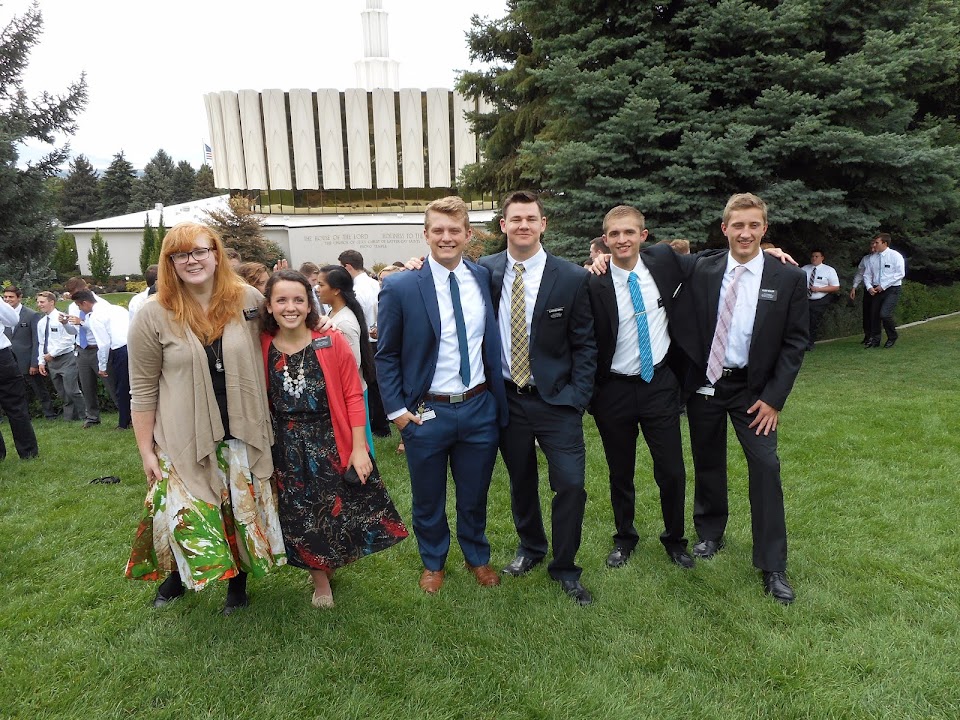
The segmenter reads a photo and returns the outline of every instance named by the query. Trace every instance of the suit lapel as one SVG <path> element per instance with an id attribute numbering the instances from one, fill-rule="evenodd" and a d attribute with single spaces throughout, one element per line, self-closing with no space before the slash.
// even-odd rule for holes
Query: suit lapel
<path id="1" fill-rule="evenodd" d="M 613 284 L 612 271 L 608 268 L 607 272 L 597 278 L 598 298 L 604 309 L 603 319 L 609 323 L 612 340 L 612 345 L 615 349 L 618 338 L 619 326 L 619 309 L 615 289 Z M 595 323 L 600 319 L 595 318 Z"/>
<path id="2" fill-rule="evenodd" d="M 536 331 L 540 324 L 540 321 L 548 303 L 548 298 L 556 282 L 559 270 L 558 265 L 559 261 L 547 252 L 545 264 L 532 316 L 530 344 L 533 345 L 535 340 Z M 566 308 L 564 312 L 570 312 L 572 308 Z"/>
<path id="3" fill-rule="evenodd" d="M 761 277 L 760 288 L 762 293 L 763 289 L 778 289 L 780 284 L 781 263 L 768 257 L 765 253 L 764 258 L 764 265 Z M 755 338 L 759 337 L 768 314 L 769 310 L 773 303 L 769 301 L 764 301 L 758 297 L 758 300 L 752 337 Z"/>
<path id="4" fill-rule="evenodd" d="M 490 265 L 492 288 L 492 302 L 494 315 L 498 317 L 501 297 L 502 296 L 503 282 L 507 259 L 506 250 L 494 256 Z"/>
<path id="5" fill-rule="evenodd" d="M 720 291 L 729 253 L 722 253 L 705 261 L 710 264 L 706 273 L 707 289 L 706 297 L 707 301 L 706 314 L 707 319 L 705 340 L 708 349 L 716 329 Z"/>
<path id="6" fill-rule="evenodd" d="M 441 331 L 438 301 L 434 281 L 429 262 L 425 262 L 419 271 L 418 282 L 419 288 L 430 323 L 435 335 L 435 338 L 439 341 Z"/>

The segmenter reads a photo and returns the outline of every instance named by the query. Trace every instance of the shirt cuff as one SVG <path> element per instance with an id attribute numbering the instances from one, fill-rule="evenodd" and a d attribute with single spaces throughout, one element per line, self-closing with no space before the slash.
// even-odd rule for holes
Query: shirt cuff
<path id="1" fill-rule="evenodd" d="M 403 406 L 403 408 L 397 411 L 387 414 L 387 419 L 392 422 L 393 421 L 408 412 L 407 408 Z"/>

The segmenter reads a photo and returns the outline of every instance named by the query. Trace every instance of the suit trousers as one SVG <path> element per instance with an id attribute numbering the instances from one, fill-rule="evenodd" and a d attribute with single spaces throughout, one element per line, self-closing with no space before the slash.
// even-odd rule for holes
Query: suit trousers
<path id="1" fill-rule="evenodd" d="M 720 378 L 715 387 L 715 396 L 709 397 L 697 393 L 690 398 L 687 408 L 695 470 L 694 525 L 701 540 L 719 540 L 724 534 L 728 519 L 727 444 L 727 419 L 728 415 L 747 460 L 753 543 L 753 564 L 762 571 L 785 571 L 787 558 L 787 539 L 776 430 L 765 436 L 748 427 L 755 417 L 746 412 L 757 398 L 748 390 L 746 378 Z"/>
<path id="2" fill-rule="evenodd" d="M 82 393 L 86 409 L 85 414 L 85 421 L 100 423 L 100 408 L 98 396 L 98 382 L 102 379 L 98 374 L 99 369 L 96 346 L 89 346 L 85 348 L 79 348 L 76 360 L 79 385 Z M 110 361 L 107 365 L 108 378 L 102 378 L 112 399 L 116 402 Z"/>
<path id="3" fill-rule="evenodd" d="M 611 377 L 600 384 L 592 402 L 592 407 L 609 468 L 610 494 L 615 530 L 613 541 L 615 546 L 632 551 L 640 538 L 634 525 L 635 511 L 635 473 L 638 434 L 641 430 L 652 460 L 654 479 L 659 489 L 661 510 L 664 526 L 660 539 L 667 551 L 684 550 L 688 543 L 684 536 L 685 490 L 686 478 L 682 446 L 679 409 L 679 384 L 671 368 L 664 366 L 657 370 L 649 385 L 640 378 Z"/>
<path id="4" fill-rule="evenodd" d="M 114 383 L 114 395 L 119 414 L 118 427 L 124 429 L 131 427 L 131 401 L 128 362 L 128 356 L 127 345 L 111 350 L 109 356 L 109 364 Z"/>
<path id="5" fill-rule="evenodd" d="M 23 376 L 27 387 L 33 395 L 40 403 L 43 414 L 46 419 L 56 419 L 57 413 L 53 406 L 52 399 L 48 391 L 45 379 L 38 373 L 36 374 L 27 374 Z"/>
<path id="6" fill-rule="evenodd" d="M 29 415 L 26 394 L 26 386 L 10 347 L 0 350 L 0 408 L 8 419 L 15 446 L 20 458 L 26 459 L 38 456 L 38 444 Z M 6 447 L 1 434 L 0 437 L 0 460 L 6 457 Z"/>
<path id="7" fill-rule="evenodd" d="M 872 339 L 879 342 L 881 335 L 881 327 L 886 333 L 887 339 L 896 340 L 898 335 L 893 317 L 894 312 L 898 303 L 901 290 L 901 286 L 892 286 L 873 296 L 871 308 L 871 329 L 870 334 Z"/>
<path id="8" fill-rule="evenodd" d="M 864 286 L 862 298 L 862 327 L 864 334 L 864 340 L 869 340 L 872 336 L 872 313 L 874 300 L 874 296 L 869 293 Z"/>
<path id="9" fill-rule="evenodd" d="M 487 497 L 496 456 L 499 431 L 496 402 L 491 393 L 485 392 L 460 403 L 426 403 L 426 408 L 436 411 L 436 417 L 425 421 L 420 425 L 410 422 L 401 431 L 411 483 L 413 526 L 421 558 L 427 570 L 441 570 L 444 566 L 450 543 L 450 534 L 446 513 L 446 493 L 448 464 L 452 475 L 456 493 L 457 537 L 466 562 L 474 566 L 489 564 L 490 548 L 486 535 Z"/>
<path id="10" fill-rule="evenodd" d="M 813 346 L 815 341 L 824 316 L 833 301 L 833 295 L 824 296 L 826 297 L 808 301 L 809 315 L 809 346 Z"/>
<path id="11" fill-rule="evenodd" d="M 63 420 L 67 421 L 84 419 L 85 413 L 85 406 L 84 399 L 79 387 L 77 363 L 72 351 L 53 358 L 46 364 L 48 375 L 63 403 Z"/>
<path id="12" fill-rule="evenodd" d="M 536 391 L 519 394 L 508 385 L 507 392 L 509 423 L 500 433 L 500 449 L 510 480 L 512 514 L 519 539 L 518 554 L 537 559 L 546 557 L 548 546 L 540 505 L 538 462 L 536 448 L 538 442 L 547 462 L 549 483 L 554 494 L 551 511 L 553 557 L 547 571 L 554 580 L 577 580 L 583 571 L 575 562 L 581 539 L 586 500 L 585 479 L 585 448 L 581 412 L 569 406 L 548 404 Z"/>

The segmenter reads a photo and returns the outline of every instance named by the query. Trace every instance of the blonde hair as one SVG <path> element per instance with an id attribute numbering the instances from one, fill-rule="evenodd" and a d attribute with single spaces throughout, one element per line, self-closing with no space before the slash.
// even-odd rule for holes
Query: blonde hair
<path id="1" fill-rule="evenodd" d="M 192 331 L 204 345 L 208 345 L 221 336 L 226 323 L 239 317 L 242 309 L 242 298 L 246 285 L 225 263 L 225 255 L 222 240 L 215 230 L 205 225 L 191 222 L 175 224 L 164 237 L 160 253 L 157 286 L 157 300 L 161 306 L 170 311 L 179 325 Z M 195 248 L 197 240 L 204 235 L 210 237 L 211 251 L 217 263 L 214 273 L 213 290 L 208 308 L 205 312 L 192 294 L 184 289 L 183 283 L 177 274 L 170 257 L 175 252 L 189 252 Z"/>
<path id="2" fill-rule="evenodd" d="M 425 213 L 425 228 L 430 229 L 429 217 L 431 212 L 441 213 L 463 223 L 465 229 L 469 229 L 469 216 L 467 206 L 463 199 L 457 196 L 448 196 L 432 201 L 427 205 Z"/>
<path id="3" fill-rule="evenodd" d="M 723 212 L 723 223 L 727 225 L 731 213 L 736 210 L 743 210 L 753 208 L 761 209 L 764 225 L 767 225 L 767 205 L 763 200 L 754 194 L 750 193 L 740 193 L 732 195 L 727 202 Z"/>
<path id="4" fill-rule="evenodd" d="M 645 219 L 642 213 L 637 209 L 631 206 L 625 205 L 619 205 L 608 211 L 604 217 L 603 222 L 603 229 L 606 234 L 608 228 L 608 224 L 614 220 L 625 218 L 632 218 L 638 222 L 640 231 L 645 230 Z"/>

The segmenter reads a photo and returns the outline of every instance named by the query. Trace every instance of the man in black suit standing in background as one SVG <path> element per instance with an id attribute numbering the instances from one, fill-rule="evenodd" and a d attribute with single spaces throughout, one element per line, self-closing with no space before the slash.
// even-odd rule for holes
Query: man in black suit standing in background
<path id="1" fill-rule="evenodd" d="M 5 332 L 0 332 L 0 408 L 8 418 L 16 449 L 20 458 L 25 460 L 37 457 L 38 453 L 37 441 L 29 415 L 24 381 L 11 348 L 11 340 Z M 20 321 L 20 315 L 6 303 L 0 303 L 0 330 L 14 329 Z M 0 434 L 0 461 L 6 458 L 6 445 Z"/>
<path id="2" fill-rule="evenodd" d="M 768 228 L 766 204 L 754 194 L 736 194 L 729 199 L 723 213 L 722 230 L 727 239 L 730 252 L 698 260 L 686 292 L 679 295 L 692 321 L 675 327 L 692 349 L 692 365 L 684 384 L 685 390 L 694 391 L 687 405 L 695 472 L 694 524 L 700 540 L 693 548 L 694 555 L 707 560 L 723 548 L 728 512 L 726 446 L 727 416 L 731 421 L 747 460 L 753 537 L 753 564 L 763 572 L 764 591 L 785 605 L 794 601 L 794 592 L 786 577 L 787 545 L 784 505 L 777 448 L 777 420 L 798 374 L 808 340 L 808 309 L 805 274 L 797 268 L 786 266 L 761 252 L 760 243 Z"/>
<path id="3" fill-rule="evenodd" d="M 582 606 L 593 602 L 589 591 L 580 583 L 581 569 L 574 560 L 580 544 L 585 504 L 585 449 L 581 416 L 591 397 L 596 369 L 596 349 L 588 292 L 588 273 L 582 268 L 545 252 L 540 242 L 547 222 L 539 196 L 527 191 L 514 191 L 503 200 L 501 227 L 507 238 L 506 251 L 480 259 L 480 264 L 491 271 L 492 297 L 497 314 L 502 344 L 502 368 L 507 390 L 510 423 L 501 433 L 500 450 L 510 477 L 512 511 L 520 542 L 515 559 L 502 570 L 506 575 L 521 576 L 543 561 L 549 547 L 540 510 L 536 444 L 547 458 L 550 487 L 553 491 L 552 516 L 553 559 L 547 568 L 551 577 L 559 582 L 564 592 Z"/>
<path id="4" fill-rule="evenodd" d="M 20 288 L 11 285 L 3 289 L 3 300 L 19 314 L 19 321 L 15 327 L 3 330 L 11 342 L 11 349 L 16 359 L 18 368 L 24 379 L 27 386 L 39 401 L 45 418 L 54 420 L 58 415 L 52 405 L 51 398 L 38 369 L 37 346 L 37 325 L 40 318 L 40 314 L 22 304 L 22 292 Z"/>

